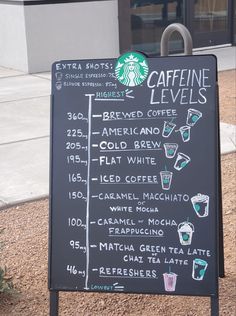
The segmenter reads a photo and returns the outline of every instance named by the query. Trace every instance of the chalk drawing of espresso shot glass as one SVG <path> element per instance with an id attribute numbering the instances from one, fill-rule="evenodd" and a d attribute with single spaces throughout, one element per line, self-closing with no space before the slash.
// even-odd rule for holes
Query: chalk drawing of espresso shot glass
<path id="1" fill-rule="evenodd" d="M 166 171 L 160 171 L 161 183 L 162 189 L 165 190 L 169 190 L 171 185 L 173 173 L 169 171 L 165 170 Z"/>
<path id="2" fill-rule="evenodd" d="M 178 275 L 172 272 L 170 270 L 167 274 L 167 272 L 163 274 L 164 284 L 165 291 L 170 292 L 174 292 L 176 288 L 177 276 Z"/>
<path id="3" fill-rule="evenodd" d="M 188 142 L 190 139 L 190 128 L 191 130 L 190 126 L 186 126 L 188 125 L 184 126 L 183 126 L 179 128 L 179 132 L 180 131 L 183 142 Z"/>
<path id="4" fill-rule="evenodd" d="M 59 81 L 61 81 L 63 76 L 64 75 L 60 72 L 56 72 L 55 75 L 56 79 Z"/>
<path id="5" fill-rule="evenodd" d="M 207 217 L 209 213 L 209 196 L 199 193 L 197 195 L 192 197 L 191 200 L 194 210 L 198 217 Z"/>
<path id="6" fill-rule="evenodd" d="M 175 169 L 179 171 L 183 169 L 191 160 L 190 157 L 183 153 L 181 153 L 179 152 L 176 159 L 174 166 Z"/>
<path id="7" fill-rule="evenodd" d="M 193 109 L 188 109 L 188 113 L 187 117 L 186 124 L 192 127 L 193 126 L 196 124 L 198 120 L 202 117 L 202 113 L 200 111 Z"/>
<path id="8" fill-rule="evenodd" d="M 62 82 L 58 82 L 60 81 L 56 82 L 56 84 L 55 85 L 57 90 L 61 90 L 62 88 Z"/>
<path id="9" fill-rule="evenodd" d="M 172 158 L 174 157 L 176 153 L 178 148 L 178 144 L 174 143 L 166 143 L 162 144 L 164 145 L 165 154 L 167 158 Z"/>
<path id="10" fill-rule="evenodd" d="M 191 223 L 187 221 L 181 223 L 179 223 L 178 228 L 178 233 L 181 246 L 182 245 L 191 245 L 193 233 L 194 231 L 194 225 Z"/>
<path id="11" fill-rule="evenodd" d="M 208 263 L 204 260 L 196 258 L 193 260 L 192 277 L 193 279 L 198 281 L 202 281 L 205 275 L 208 265 Z"/>
<path id="12" fill-rule="evenodd" d="M 162 136 L 166 138 L 170 136 L 170 135 L 176 126 L 177 125 L 171 122 L 164 121 L 164 124 L 162 132 Z"/>

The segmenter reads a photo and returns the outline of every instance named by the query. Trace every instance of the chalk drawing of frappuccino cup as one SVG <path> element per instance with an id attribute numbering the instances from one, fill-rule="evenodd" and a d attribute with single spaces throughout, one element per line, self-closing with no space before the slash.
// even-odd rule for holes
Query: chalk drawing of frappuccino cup
<path id="1" fill-rule="evenodd" d="M 184 221 L 186 222 L 179 223 L 178 228 L 178 232 L 180 243 L 180 244 L 185 246 L 186 245 L 191 245 L 193 233 L 194 233 L 194 225 L 188 221 Z"/>
<path id="2" fill-rule="evenodd" d="M 199 111 L 195 109 L 190 109 L 192 108 L 188 109 L 187 120 L 186 119 L 186 124 L 192 127 L 193 126 L 197 123 L 198 120 L 202 117 L 202 113 Z"/>

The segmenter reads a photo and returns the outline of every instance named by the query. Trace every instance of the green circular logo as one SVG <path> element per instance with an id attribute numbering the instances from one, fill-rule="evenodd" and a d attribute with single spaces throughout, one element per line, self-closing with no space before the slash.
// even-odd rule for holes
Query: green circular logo
<path id="1" fill-rule="evenodd" d="M 115 71 L 116 77 L 121 84 L 131 87 L 139 85 L 147 78 L 149 69 L 146 58 L 141 54 L 140 53 L 132 52 L 128 52 L 119 57 L 115 67 Z"/>
<path id="2" fill-rule="evenodd" d="M 183 239 L 184 241 L 188 241 L 189 239 L 189 235 L 187 234 L 183 234 Z"/>

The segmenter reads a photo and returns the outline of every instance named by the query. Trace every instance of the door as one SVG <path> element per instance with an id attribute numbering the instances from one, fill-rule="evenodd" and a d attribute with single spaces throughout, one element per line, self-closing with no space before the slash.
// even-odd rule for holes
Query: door
<path id="1" fill-rule="evenodd" d="M 194 47 L 201 47 L 218 45 L 230 43 L 231 39 L 230 28 L 230 14 L 231 10 L 232 0 L 191 0 L 187 2 L 188 4 L 187 24 L 189 24 L 189 28 L 191 31 L 193 39 Z"/>

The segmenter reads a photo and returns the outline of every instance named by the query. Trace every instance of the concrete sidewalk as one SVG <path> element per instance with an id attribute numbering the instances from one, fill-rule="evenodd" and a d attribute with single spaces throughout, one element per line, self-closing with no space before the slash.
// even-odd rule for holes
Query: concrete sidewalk
<path id="1" fill-rule="evenodd" d="M 0 208 L 3 208 L 26 201 L 33 200 L 48 196 L 49 188 L 49 127 L 50 105 L 50 84 L 51 79 L 50 73 L 41 73 L 32 75 L 28 75 L 14 70 L 5 69 L 0 67 L 0 118 L 1 122 L 0 127 Z M 235 126 L 224 123 L 221 123 L 221 153 L 224 154 L 236 151 L 235 132 Z M 232 69 L 235 68 L 235 63 L 236 47 L 231 47 L 217 52 L 208 51 L 204 52 L 197 52 L 197 54 L 212 53 L 218 54 L 218 62 L 220 70 Z"/>

